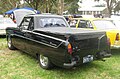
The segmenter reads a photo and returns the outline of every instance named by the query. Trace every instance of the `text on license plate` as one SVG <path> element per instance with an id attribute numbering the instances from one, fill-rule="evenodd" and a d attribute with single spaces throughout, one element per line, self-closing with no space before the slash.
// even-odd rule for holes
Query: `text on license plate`
<path id="1" fill-rule="evenodd" d="M 93 55 L 88 55 L 84 57 L 83 58 L 83 63 L 87 63 L 93 61 Z"/>

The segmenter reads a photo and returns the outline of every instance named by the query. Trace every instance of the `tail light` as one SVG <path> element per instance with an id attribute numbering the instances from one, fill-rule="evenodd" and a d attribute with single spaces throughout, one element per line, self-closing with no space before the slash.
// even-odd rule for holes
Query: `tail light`
<path id="1" fill-rule="evenodd" d="M 72 54 L 73 50 L 72 51 L 72 47 L 70 43 L 68 45 L 68 50 L 69 54 Z"/>
<path id="2" fill-rule="evenodd" d="M 16 23 L 16 20 L 13 20 L 14 23 Z"/>
<path id="3" fill-rule="evenodd" d="M 114 40 L 118 41 L 119 39 L 119 33 L 116 34 L 116 39 Z"/>
<path id="4" fill-rule="evenodd" d="M 107 38 L 107 44 L 110 45 L 111 45 L 110 38 Z"/>

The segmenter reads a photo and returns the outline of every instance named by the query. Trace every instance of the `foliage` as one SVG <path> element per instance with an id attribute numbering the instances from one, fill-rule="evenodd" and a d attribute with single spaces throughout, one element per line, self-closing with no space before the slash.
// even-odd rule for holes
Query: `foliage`
<path id="1" fill-rule="evenodd" d="M 68 12 L 71 14 L 77 14 L 78 12 L 79 5 L 77 3 L 79 2 L 77 0 L 75 1 L 71 4 L 71 7 L 69 7 Z"/>
<path id="2" fill-rule="evenodd" d="M 29 4 L 29 6 L 37 10 L 41 3 L 40 2 L 44 0 L 24 0 L 28 3 L 26 4 Z"/>
<path id="3" fill-rule="evenodd" d="M 21 0 L 0 0 L 0 13 L 2 14 L 7 11 L 12 9 L 15 8 L 19 7 L 20 1 Z"/>
<path id="4" fill-rule="evenodd" d="M 106 0 L 108 10 L 109 14 L 109 18 L 112 13 L 112 9 L 113 11 L 114 9 L 118 4 L 119 0 Z"/>
<path id="5" fill-rule="evenodd" d="M 65 0 L 65 10 L 68 10 L 68 14 L 77 14 L 78 12 L 78 7 L 79 9 L 78 1 L 80 0 L 73 0 L 75 1 L 71 0 Z"/>
<path id="6" fill-rule="evenodd" d="M 37 10 L 39 9 L 40 11 L 48 13 L 51 12 L 53 6 L 56 2 L 56 0 L 25 0 L 29 6 Z"/>
<path id="7" fill-rule="evenodd" d="M 59 0 L 25 0 L 29 6 L 33 8 L 38 9 L 43 12 L 50 13 L 50 12 L 54 13 L 58 13 L 59 7 L 63 5 L 60 5 Z M 66 4 L 64 6 L 65 10 L 68 10 L 70 12 L 68 13 L 73 13 L 77 12 L 78 8 L 79 7 L 77 3 L 78 3 L 79 0 L 73 0 L 75 1 L 71 0 L 64 0 L 64 3 L 61 4 Z"/>
<path id="8" fill-rule="evenodd" d="M 120 11 L 120 1 L 118 1 L 118 2 L 114 9 L 114 12 Z"/>
<path id="9" fill-rule="evenodd" d="M 0 13 L 2 13 L 2 14 L 7 11 L 17 7 L 22 7 L 26 6 L 31 7 L 37 10 L 39 10 L 44 13 L 46 12 L 47 13 L 58 13 L 59 7 L 59 6 L 63 6 L 59 3 L 59 0 L 24 0 L 24 4 L 20 4 L 20 0 L 0 0 L 0 5 L 1 7 L 0 8 L 1 12 Z M 79 7 L 77 3 L 78 3 L 79 0 L 64 0 L 64 4 L 63 2 L 64 6 L 63 11 L 69 10 L 68 11 L 70 12 L 68 13 L 73 13 L 73 14 L 77 12 L 78 8 Z M 5 5 L 6 4 L 8 5 Z"/>
<path id="10" fill-rule="evenodd" d="M 99 61 L 94 61 L 90 63 L 85 64 L 75 68 L 69 69 L 67 69 L 56 67 L 51 70 L 45 70 L 39 67 L 39 65 L 36 59 L 27 54 L 24 53 L 18 50 L 12 51 L 8 49 L 6 43 L 6 39 L 2 38 L 0 38 L 0 79 L 120 79 L 120 50 L 112 50 L 112 54 L 113 54 L 111 58 L 107 58 L 105 62 Z M 1 45 L 2 44 L 4 45 Z"/>

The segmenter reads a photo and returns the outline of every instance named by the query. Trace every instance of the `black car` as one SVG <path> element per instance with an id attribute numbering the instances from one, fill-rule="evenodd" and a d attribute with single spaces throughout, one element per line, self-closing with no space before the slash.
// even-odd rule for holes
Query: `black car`
<path id="1" fill-rule="evenodd" d="M 7 28 L 6 31 L 7 38 L 9 50 L 10 49 L 12 50 L 17 48 L 18 49 L 30 54 L 31 55 L 37 57 L 39 61 L 40 66 L 45 69 L 49 69 L 54 65 L 67 68 L 80 65 L 80 64 L 85 63 L 92 61 L 96 59 L 100 59 L 100 60 L 111 55 L 110 52 L 110 45 L 109 41 L 106 36 L 105 32 L 101 31 L 87 30 L 72 28 L 71 29 L 63 16 L 47 14 L 42 14 L 38 15 L 29 15 L 25 17 L 24 18 L 21 23 L 17 28 Z"/>

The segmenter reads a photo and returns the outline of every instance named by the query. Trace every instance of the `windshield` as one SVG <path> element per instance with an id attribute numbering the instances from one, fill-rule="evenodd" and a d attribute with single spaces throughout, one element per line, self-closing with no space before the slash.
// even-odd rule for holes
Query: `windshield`
<path id="1" fill-rule="evenodd" d="M 94 20 L 93 22 L 95 25 L 97 29 L 105 30 L 112 29 L 116 29 L 115 25 L 110 21 L 108 20 Z"/>
<path id="2" fill-rule="evenodd" d="M 64 19 L 60 18 L 51 17 L 53 18 L 48 17 L 50 18 L 43 18 L 39 19 L 39 26 L 42 27 L 67 27 L 67 25 Z"/>

